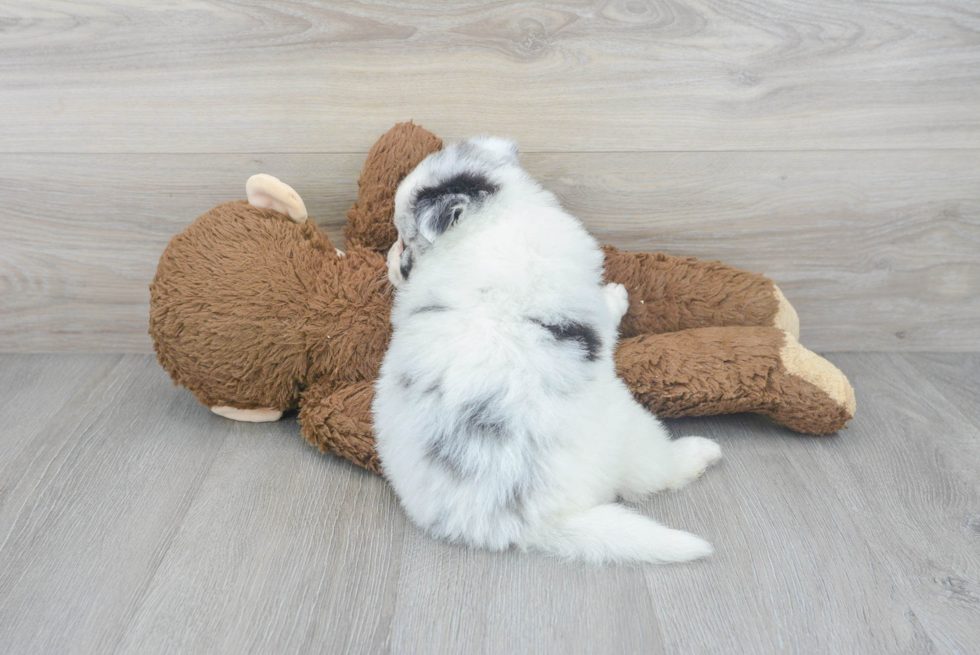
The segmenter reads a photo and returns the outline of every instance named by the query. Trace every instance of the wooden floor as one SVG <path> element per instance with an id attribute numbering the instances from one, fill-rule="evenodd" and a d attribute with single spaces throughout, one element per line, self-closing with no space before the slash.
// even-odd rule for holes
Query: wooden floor
<path id="1" fill-rule="evenodd" d="M 213 416 L 171 383 L 150 355 L 0 355 L 0 640 L 3 652 L 163 653 L 192 652 L 539 653 L 614 652 L 845 653 L 977 653 L 980 631 L 980 354 L 866 354 L 830 355 L 859 391 L 860 415 L 842 435 L 820 439 L 795 435 L 750 415 L 671 421 L 672 434 L 704 434 L 721 441 L 726 459 L 685 491 L 656 496 L 641 505 L 645 513 L 708 538 L 717 550 L 712 558 L 688 565 L 596 568 L 564 563 L 535 554 L 476 552 L 432 541 L 408 522 L 384 481 L 305 445 L 293 419 L 265 426 L 235 423 Z"/>

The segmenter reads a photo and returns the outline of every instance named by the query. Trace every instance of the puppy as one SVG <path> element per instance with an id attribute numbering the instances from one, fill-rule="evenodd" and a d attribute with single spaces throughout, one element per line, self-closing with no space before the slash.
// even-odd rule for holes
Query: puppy
<path id="1" fill-rule="evenodd" d="M 603 285 L 603 254 L 585 228 L 520 167 L 515 143 L 486 136 L 457 143 L 429 156 L 398 186 L 394 219 L 400 238 L 388 255 L 389 278 L 397 289 L 392 315 L 393 335 L 377 381 L 373 410 L 378 453 L 385 473 L 411 519 L 434 536 L 489 549 L 532 548 L 566 558 L 602 562 L 681 562 L 711 554 L 711 545 L 694 535 L 667 528 L 615 502 L 685 485 L 722 456 L 717 443 L 698 436 L 671 441 L 659 421 L 639 405 L 616 375 L 613 357 L 619 321 L 629 306 L 623 285 Z"/>

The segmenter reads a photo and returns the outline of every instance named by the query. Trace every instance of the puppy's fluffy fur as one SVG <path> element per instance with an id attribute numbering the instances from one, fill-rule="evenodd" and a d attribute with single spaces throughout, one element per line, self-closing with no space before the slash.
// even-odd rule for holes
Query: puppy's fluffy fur
<path id="1" fill-rule="evenodd" d="M 398 187 L 395 205 L 399 240 L 389 253 L 389 277 L 398 289 L 392 315 L 393 337 L 382 366 L 373 407 L 378 450 L 384 471 L 412 520 L 435 536 L 485 548 L 530 547 L 568 558 L 593 561 L 674 562 L 710 555 L 711 545 L 691 534 L 665 527 L 613 501 L 685 485 L 722 456 L 717 443 L 696 436 L 670 441 L 659 421 L 637 404 L 616 374 L 613 359 L 618 324 L 629 303 L 623 285 L 602 285 L 603 254 L 588 232 L 520 167 L 514 143 L 481 137 L 455 144 L 426 158 Z"/>

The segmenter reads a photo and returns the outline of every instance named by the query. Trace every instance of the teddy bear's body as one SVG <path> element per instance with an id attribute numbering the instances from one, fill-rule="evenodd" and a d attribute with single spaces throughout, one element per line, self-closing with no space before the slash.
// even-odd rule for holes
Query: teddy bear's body
<path id="1" fill-rule="evenodd" d="M 378 472 L 370 421 L 373 387 L 390 335 L 391 290 L 383 254 L 397 238 L 391 220 L 394 195 L 398 182 L 429 153 L 441 148 L 441 140 L 410 122 L 392 128 L 372 149 L 360 181 L 360 198 L 348 214 L 346 252 L 341 253 L 306 215 L 305 206 L 292 189 L 269 176 L 252 176 L 248 188 L 249 200 L 225 203 L 204 214 L 168 244 L 151 287 L 150 330 L 160 364 L 202 403 L 222 415 L 245 420 L 275 420 L 284 411 L 298 407 L 303 437 L 324 451 L 333 451 Z M 606 246 L 606 280 L 626 285 L 631 305 L 621 325 L 621 340 L 615 354 L 619 373 L 639 400 L 659 415 L 673 416 L 745 411 L 761 412 L 796 430 L 824 434 L 840 429 L 854 413 L 853 393 L 843 375 L 830 363 L 798 345 L 796 313 L 769 279 L 717 263 L 648 253 L 628 253 Z"/>

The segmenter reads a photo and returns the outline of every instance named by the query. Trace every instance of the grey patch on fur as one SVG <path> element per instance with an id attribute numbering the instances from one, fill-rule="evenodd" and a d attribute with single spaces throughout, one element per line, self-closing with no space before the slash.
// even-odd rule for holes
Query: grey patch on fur
<path id="1" fill-rule="evenodd" d="M 529 490 L 526 481 L 522 481 L 522 483 L 515 484 L 510 491 L 505 502 L 505 510 L 512 514 L 523 522 L 525 519 L 524 515 L 525 505 L 525 499 Z"/>
<path id="2" fill-rule="evenodd" d="M 439 464 L 455 478 L 461 480 L 474 472 L 469 470 L 466 460 L 470 458 L 469 454 L 473 449 L 492 448 L 504 443 L 509 436 L 506 421 L 500 417 L 496 404 L 500 401 L 495 397 L 489 397 L 482 400 L 464 404 L 460 410 L 458 423 L 454 428 L 437 435 L 427 446 L 426 457 L 432 461 Z"/>
<path id="3" fill-rule="evenodd" d="M 405 374 L 401 374 L 398 378 L 398 383 L 400 387 L 407 390 L 411 388 L 416 382 L 409 376 Z"/>
<path id="4" fill-rule="evenodd" d="M 591 362 L 597 361 L 602 347 L 601 340 L 597 332 L 592 326 L 574 321 L 568 321 L 557 324 L 547 324 L 540 320 L 531 318 L 531 321 L 547 330 L 558 342 L 576 342 L 582 346 L 587 360 Z"/>
<path id="5" fill-rule="evenodd" d="M 491 436 L 498 439 L 506 435 L 506 423 L 500 419 L 494 406 L 497 401 L 493 398 L 488 398 L 481 401 L 465 404 L 464 425 L 470 428 L 474 434 Z"/>
<path id="6" fill-rule="evenodd" d="M 521 475 L 514 483 L 504 500 L 503 511 L 515 517 L 523 524 L 527 522 L 526 511 L 526 499 L 538 485 L 538 477 L 539 445 L 536 440 L 530 439 L 523 449 L 523 470 Z"/>
<path id="7" fill-rule="evenodd" d="M 442 395 L 441 382 L 442 381 L 438 380 L 429 385 L 429 386 L 421 392 L 425 395 L 428 394 L 437 394 Z"/>
<path id="8" fill-rule="evenodd" d="M 457 481 L 462 481 L 465 477 L 462 462 L 458 452 L 452 450 L 444 437 L 440 436 L 430 442 L 426 450 L 426 457 L 433 462 L 439 465 L 445 470 Z"/>
<path id="9" fill-rule="evenodd" d="M 400 270 L 403 280 L 408 281 L 413 264 L 413 258 L 410 250 L 406 249 L 402 253 L 400 265 Z"/>
<path id="10" fill-rule="evenodd" d="M 443 305 L 436 304 L 432 304 L 419 307 L 412 310 L 411 313 L 413 315 L 424 313 L 449 311 L 449 308 Z"/>

